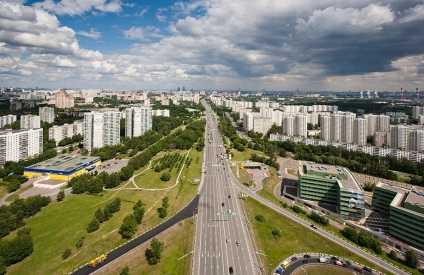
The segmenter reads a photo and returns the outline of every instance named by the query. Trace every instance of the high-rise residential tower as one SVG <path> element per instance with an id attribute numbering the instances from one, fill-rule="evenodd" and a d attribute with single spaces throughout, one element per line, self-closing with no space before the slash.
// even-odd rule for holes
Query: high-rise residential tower
<path id="1" fill-rule="evenodd" d="M 20 128 L 23 129 L 33 129 L 40 128 L 40 116 L 32 115 L 21 115 L 20 120 Z"/>
<path id="2" fill-rule="evenodd" d="M 125 134 L 125 136 L 131 138 L 143 135 L 148 131 L 152 129 L 152 108 L 143 106 L 141 107 L 137 107 L 127 108 L 126 111 Z"/>
<path id="3" fill-rule="evenodd" d="M 42 122 L 53 123 L 54 121 L 54 108 L 50 107 L 40 107 L 39 110 L 39 114 L 41 121 Z"/>
<path id="4" fill-rule="evenodd" d="M 105 112 L 92 112 L 84 114 L 84 126 L 83 130 L 84 136 L 84 147 L 90 151 L 94 148 L 99 148 L 108 145 L 112 146 L 120 143 L 120 123 L 121 113 L 117 111 L 109 111 Z"/>

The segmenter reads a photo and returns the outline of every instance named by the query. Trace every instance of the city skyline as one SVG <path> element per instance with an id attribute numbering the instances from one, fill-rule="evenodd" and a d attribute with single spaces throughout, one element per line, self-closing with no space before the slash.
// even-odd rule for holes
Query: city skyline
<path id="1" fill-rule="evenodd" d="M 424 2 L 394 0 L 379 4 L 369 0 L 353 1 L 285 1 L 255 1 L 235 0 L 229 3 L 222 0 L 174 1 L 143 1 L 101 0 L 90 2 L 82 0 L 69 1 L 35 0 L 3 0 L 0 7 L 0 86 L 57 88 L 62 87 L 78 88 L 143 89 L 174 89 L 178 86 L 199 89 L 297 90 L 325 90 L 340 91 L 359 90 L 398 91 L 402 87 L 410 91 L 424 86 L 424 38 L 421 34 L 424 30 Z"/>

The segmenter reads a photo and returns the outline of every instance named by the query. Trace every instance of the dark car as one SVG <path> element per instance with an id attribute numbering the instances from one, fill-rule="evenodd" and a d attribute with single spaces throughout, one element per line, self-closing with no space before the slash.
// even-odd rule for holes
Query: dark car
<path id="1" fill-rule="evenodd" d="M 306 254 L 302 257 L 306 258 L 310 258 L 310 255 L 308 254 Z"/>
<path id="2" fill-rule="evenodd" d="M 319 229 L 318 228 L 315 224 L 311 224 L 310 226 L 315 229 Z"/>
<path id="3" fill-rule="evenodd" d="M 336 261 L 340 260 L 336 257 L 334 256 L 330 258 L 332 259 L 330 260 Z"/>
<path id="4" fill-rule="evenodd" d="M 222 204 L 222 207 L 226 206 L 225 205 L 224 201 Z"/>
<path id="5" fill-rule="evenodd" d="M 362 273 L 363 275 L 364 271 L 362 268 L 357 267 L 353 269 L 355 270 L 355 271 L 359 273 Z"/>
<path id="6" fill-rule="evenodd" d="M 302 262 L 304 263 L 302 264 L 308 264 L 309 262 L 309 260 L 308 259 L 304 259 Z"/>
<path id="7" fill-rule="evenodd" d="M 347 260 L 346 259 L 346 264 L 349 265 L 351 265 L 351 262 Z"/>
<path id="8" fill-rule="evenodd" d="M 233 267 L 230 266 L 229 269 L 229 274 L 233 274 Z"/>
<path id="9" fill-rule="evenodd" d="M 372 269 L 366 266 L 363 267 L 363 268 L 365 271 L 372 272 Z"/>
<path id="10" fill-rule="evenodd" d="M 291 261 L 296 261 L 297 259 L 297 257 L 293 257 L 292 256 Z"/>

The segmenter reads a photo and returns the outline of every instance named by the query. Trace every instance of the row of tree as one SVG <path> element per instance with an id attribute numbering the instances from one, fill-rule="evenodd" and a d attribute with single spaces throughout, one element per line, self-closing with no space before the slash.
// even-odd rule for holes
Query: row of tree
<path id="1" fill-rule="evenodd" d="M 89 223 L 89 224 L 86 229 L 88 234 L 97 231 L 99 228 L 101 223 L 102 223 L 109 220 L 113 215 L 115 213 L 119 211 L 120 211 L 121 204 L 121 200 L 118 196 L 117 198 L 115 198 L 113 202 L 110 203 L 105 206 L 104 210 L 102 210 L 99 207 L 95 213 L 93 220 Z"/>
<path id="2" fill-rule="evenodd" d="M 130 239 L 136 231 L 139 224 L 140 225 L 141 224 L 145 213 L 145 208 L 144 210 L 143 204 L 141 200 L 138 200 L 136 204 L 133 207 L 133 214 L 131 214 L 125 217 L 121 226 L 119 232 L 124 239 Z"/>
<path id="3" fill-rule="evenodd" d="M 40 211 L 42 207 L 47 206 L 52 200 L 48 197 L 43 197 L 39 195 L 35 196 L 32 196 L 25 199 L 18 199 L 14 201 L 8 206 L 4 205 L 0 207 L 0 239 L 7 235 L 11 232 L 20 227 L 25 225 L 24 219 L 34 215 Z"/>
<path id="4" fill-rule="evenodd" d="M 356 243 L 361 246 L 372 249 L 375 253 L 380 254 L 382 254 L 381 241 L 378 239 L 373 238 L 372 235 L 366 232 L 362 231 L 359 234 L 354 228 L 347 226 L 340 230 L 340 232 L 343 236 L 351 241 Z"/>

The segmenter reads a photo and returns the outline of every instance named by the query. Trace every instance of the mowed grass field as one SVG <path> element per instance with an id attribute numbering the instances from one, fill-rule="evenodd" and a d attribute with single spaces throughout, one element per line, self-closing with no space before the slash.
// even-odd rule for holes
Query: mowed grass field
<path id="1" fill-rule="evenodd" d="M 280 200 L 275 197 L 273 191 L 276 185 L 282 180 L 278 178 L 276 168 L 269 166 L 267 166 L 270 172 L 271 176 L 272 177 L 268 177 L 263 180 L 263 189 L 257 192 L 257 194 L 258 194 L 272 202 L 279 204 Z"/>
<path id="2" fill-rule="evenodd" d="M 261 156 L 265 156 L 265 154 L 263 152 L 255 150 L 249 148 L 245 148 L 245 151 L 241 152 L 234 149 L 232 152 L 233 154 L 231 161 L 245 161 L 249 160 L 252 154 L 260 155 Z"/>
<path id="3" fill-rule="evenodd" d="M 335 243 L 321 236 L 313 230 L 309 229 L 274 211 L 265 207 L 252 198 L 243 199 L 243 206 L 247 215 L 249 222 L 252 227 L 255 241 L 258 247 L 266 256 L 258 254 L 265 270 L 264 274 L 270 274 L 273 269 L 284 259 L 294 254 L 313 253 L 323 253 L 349 259 L 376 269 L 390 275 L 390 273 L 377 267 L 376 265 L 357 255 L 349 251 Z M 282 237 L 277 239 L 272 235 L 272 231 L 277 228 L 282 231 Z M 266 223 L 261 223 L 255 220 L 256 214 L 261 214 L 266 218 Z"/>
<path id="4" fill-rule="evenodd" d="M 164 242 L 164 250 L 161 256 L 161 261 L 155 265 L 149 265 L 146 259 L 145 254 L 146 249 L 150 247 L 150 241 L 149 241 L 138 247 L 114 263 L 107 266 L 96 274 L 102 275 L 115 274 L 119 274 L 125 266 L 129 266 L 130 274 L 153 275 L 165 274 L 186 275 L 191 274 L 191 266 L 192 254 L 187 254 L 193 250 L 193 243 L 195 226 L 192 218 L 179 223 L 156 237 L 160 241 Z"/>
<path id="5" fill-rule="evenodd" d="M 62 203 L 54 201 L 35 216 L 24 221 L 30 228 L 34 243 L 34 252 L 29 257 L 7 269 L 8 274 L 66 274 L 104 253 L 124 243 L 118 231 L 124 217 L 132 213 L 134 204 L 140 199 L 145 204 L 146 214 L 134 237 L 145 232 L 165 220 L 158 217 L 157 208 L 161 207 L 161 201 L 164 196 L 168 196 L 169 202 L 168 215 L 165 219 L 170 217 L 191 201 L 192 198 L 196 195 L 199 183 L 194 183 L 194 179 L 201 177 L 202 153 L 192 149 L 188 157 L 193 159 L 189 167 L 185 166 L 181 174 L 181 183 L 168 191 L 143 191 L 127 190 L 103 191 L 101 195 L 94 196 L 85 194 L 77 195 L 67 195 Z M 94 216 L 95 211 L 99 208 L 104 209 L 105 205 L 111 202 L 116 196 L 121 198 L 121 210 L 115 214 L 110 220 L 101 224 L 98 231 L 88 234 L 85 229 Z M 72 248 L 72 255 L 66 260 L 62 260 L 61 255 L 66 248 Z M 81 237 L 85 237 L 84 244 L 81 249 L 77 249 L 75 245 Z M 15 236 L 16 232 L 9 236 Z"/>

